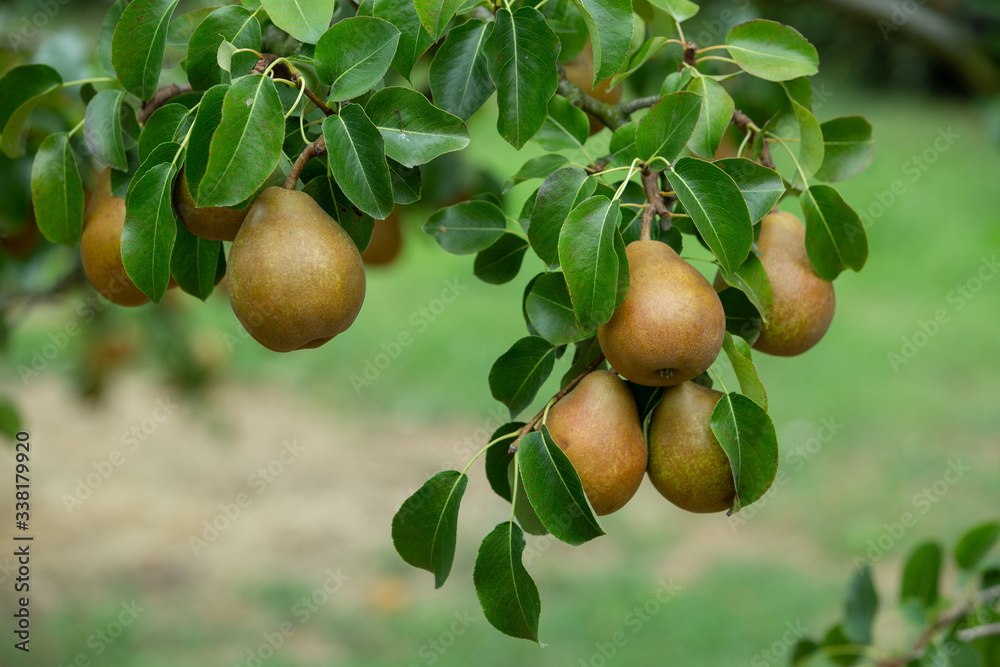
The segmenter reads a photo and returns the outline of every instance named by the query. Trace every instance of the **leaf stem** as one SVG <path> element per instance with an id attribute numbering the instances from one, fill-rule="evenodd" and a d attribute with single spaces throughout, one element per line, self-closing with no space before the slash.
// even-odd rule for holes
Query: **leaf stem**
<path id="1" fill-rule="evenodd" d="M 542 418 L 546 415 L 550 405 L 553 405 L 566 396 L 587 375 L 595 370 L 605 359 L 602 352 L 578 375 L 569 382 L 547 402 L 546 407 L 541 410 L 526 424 L 517 433 L 517 438 L 511 445 L 509 449 L 509 453 L 516 453 L 520 440 L 529 432 L 534 429 Z"/>
<path id="2" fill-rule="evenodd" d="M 779 142 L 789 155 L 793 162 L 803 183 L 804 187 L 808 187 L 808 180 L 799 162 L 792 151 L 787 145 L 784 140 L 769 132 L 767 132 L 764 136 L 774 138 Z"/>
<path id="3" fill-rule="evenodd" d="M 79 131 L 84 125 L 86 119 L 82 120 L 70 130 L 67 134 L 67 139 L 71 137 Z"/>
<path id="4" fill-rule="evenodd" d="M 470 468 L 475 461 L 492 446 L 502 441 L 516 437 L 519 433 L 515 430 L 514 432 L 506 434 L 495 439 L 483 447 L 480 451 L 475 454 L 462 471 L 463 475 L 467 473 Z"/>
<path id="5" fill-rule="evenodd" d="M 618 200 L 620 197 L 631 178 L 635 170 L 635 167 L 641 162 L 639 158 L 635 158 L 630 165 L 628 173 L 626 177 L 616 191 L 612 201 Z"/>
<path id="6" fill-rule="evenodd" d="M 728 391 L 724 383 L 719 375 L 713 367 L 709 367 L 709 372 L 711 372 L 719 383 L 722 388 L 724 393 L 728 396 Z"/>
<path id="7" fill-rule="evenodd" d="M 297 189 L 298 180 L 307 163 L 312 159 L 327 153 L 327 148 L 325 140 L 325 136 L 321 136 L 305 147 L 293 165 L 284 184 L 284 188 L 292 190 Z"/>
<path id="8" fill-rule="evenodd" d="M 719 61 L 739 66 L 737 62 L 731 58 L 729 58 L 718 56 L 703 56 L 695 60 L 695 65 L 708 61 Z"/>
<path id="9" fill-rule="evenodd" d="M 289 110 L 287 114 L 284 115 L 284 120 L 286 120 L 294 114 L 295 110 L 302 99 L 304 95 L 306 87 L 304 81 L 300 77 L 301 85 L 299 88 L 298 95 L 295 101 L 292 106 Z M 304 118 L 304 113 L 299 116 Z"/>
<path id="10" fill-rule="evenodd" d="M 109 77 L 93 77 L 95 78 L 82 79 L 68 82 L 64 82 L 61 86 L 63 88 L 79 85 L 84 85 L 90 83 L 96 83 L 113 82 L 117 80 Z"/>
<path id="11" fill-rule="evenodd" d="M 724 44 L 717 44 L 719 45 L 714 45 L 697 49 L 695 52 L 699 54 L 711 51 L 724 49 L 728 49 L 728 46 Z"/>

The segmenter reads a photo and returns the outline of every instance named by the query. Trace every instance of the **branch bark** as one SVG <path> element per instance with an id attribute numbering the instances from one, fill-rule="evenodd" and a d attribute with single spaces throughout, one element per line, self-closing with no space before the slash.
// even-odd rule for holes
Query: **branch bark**
<path id="1" fill-rule="evenodd" d="M 151 115 L 157 110 L 163 106 L 171 99 L 192 90 L 191 86 L 187 84 L 180 85 L 173 84 L 159 88 L 150 100 L 143 103 L 142 108 L 137 115 L 137 119 L 140 124 L 145 124 Z"/>
<path id="2" fill-rule="evenodd" d="M 567 99 L 575 106 L 589 113 L 613 131 L 630 121 L 631 114 L 641 109 L 649 107 L 659 101 L 660 96 L 653 96 L 645 97 L 618 104 L 609 104 L 601 101 L 584 92 L 581 88 L 568 79 L 563 64 L 558 64 L 559 79 L 557 93 Z"/>

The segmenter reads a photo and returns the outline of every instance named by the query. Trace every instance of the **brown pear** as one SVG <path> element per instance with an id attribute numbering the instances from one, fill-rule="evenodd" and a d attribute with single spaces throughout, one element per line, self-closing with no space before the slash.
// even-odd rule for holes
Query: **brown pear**
<path id="1" fill-rule="evenodd" d="M 723 394 L 690 381 L 664 390 L 663 398 L 652 414 L 649 429 L 649 478 L 657 490 L 672 503 L 685 510 L 697 513 L 710 513 L 731 509 L 735 496 L 735 487 L 731 465 L 727 456 L 710 428 L 711 415 Z"/>
<path id="2" fill-rule="evenodd" d="M 184 169 L 182 169 L 176 180 L 173 199 L 174 207 L 180 220 L 191 233 L 201 238 L 208 240 L 233 241 L 238 231 L 249 211 L 249 207 L 242 210 L 236 210 L 226 207 L 196 207 L 187 183 Z"/>
<path id="3" fill-rule="evenodd" d="M 717 293 L 703 276 L 666 244 L 658 241 L 634 241 L 626 247 L 630 273 L 630 286 L 622 303 L 609 321 L 598 329 L 600 346 L 612 367 L 623 376 L 633 382 L 647 386 L 672 386 L 693 378 L 705 371 L 718 356 L 725 335 L 725 314 Z"/>
<path id="4" fill-rule="evenodd" d="M 83 231 L 80 246 L 82 265 L 88 280 L 99 293 L 113 303 L 125 306 L 135 306 L 147 303 L 150 299 L 138 289 L 126 273 L 121 256 L 121 238 L 124 226 L 126 211 L 125 200 L 112 194 L 109 168 L 103 171 L 85 212 Z"/>
<path id="5" fill-rule="evenodd" d="M 763 329 L 752 347 L 765 353 L 780 356 L 792 356 L 800 354 L 815 346 L 829 329 L 835 310 L 835 297 L 833 285 L 817 275 L 809 259 L 805 246 L 805 229 L 795 216 L 785 211 L 766 215 L 761 222 L 760 236 L 757 243 L 762 265 L 771 282 L 773 295 L 773 304 L 768 326 Z"/>
<path id="6" fill-rule="evenodd" d="M 605 79 L 594 85 L 593 49 L 589 38 L 582 51 L 573 59 L 564 65 L 567 79 L 581 88 L 583 92 L 603 102 L 610 104 L 616 104 L 620 101 L 622 94 L 622 88 L 620 84 L 613 88 L 609 86 L 610 79 Z M 605 127 L 603 123 L 588 113 L 591 137 Z"/>
<path id="7" fill-rule="evenodd" d="M 398 213 L 394 211 L 384 220 L 376 221 L 370 242 L 368 246 L 361 256 L 365 266 L 387 265 L 394 261 L 399 254 L 402 243 Z"/>
<path id="8" fill-rule="evenodd" d="M 600 369 L 589 374 L 565 397 L 553 406 L 549 412 L 546 424 L 554 440 L 567 456 L 579 475 L 585 492 L 597 515 L 609 514 L 623 507 L 633 496 L 641 483 L 647 462 L 647 450 L 635 402 L 626 384 L 615 375 Z"/>
<path id="9" fill-rule="evenodd" d="M 231 247 L 228 262 L 228 294 L 233 311 L 250 334 L 265 347 L 279 352 L 318 347 L 348 328 L 359 314 L 365 295 L 366 283 L 362 260 L 351 237 L 307 193 L 278 187 L 265 189 L 253 204 Z"/>

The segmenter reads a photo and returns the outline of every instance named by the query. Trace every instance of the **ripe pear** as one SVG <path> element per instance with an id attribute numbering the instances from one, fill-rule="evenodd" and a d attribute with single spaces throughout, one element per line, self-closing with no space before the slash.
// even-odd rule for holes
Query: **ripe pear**
<path id="1" fill-rule="evenodd" d="M 665 390 L 662 400 L 652 413 L 649 429 L 649 478 L 657 490 L 673 504 L 688 511 L 698 513 L 710 513 L 731 509 L 735 496 L 734 478 L 730 461 L 710 428 L 711 414 L 724 394 L 689 381 Z"/>
<path id="2" fill-rule="evenodd" d="M 760 235 L 757 243 L 762 265 L 771 282 L 773 295 L 773 304 L 768 326 L 763 329 L 752 347 L 768 354 L 780 356 L 795 356 L 808 350 L 818 343 L 830 327 L 835 311 L 835 297 L 833 284 L 819 277 L 812 266 L 805 248 L 805 229 L 795 216 L 785 211 L 766 215 L 762 220 Z"/>
<path id="3" fill-rule="evenodd" d="M 88 280 L 99 293 L 113 303 L 125 306 L 135 306 L 147 303 L 150 299 L 138 289 L 126 273 L 121 256 L 121 238 L 124 226 L 126 211 L 125 200 L 111 194 L 110 167 L 103 171 L 85 212 L 83 231 L 80 246 L 82 265 Z"/>
<path id="4" fill-rule="evenodd" d="M 608 322 L 598 328 L 599 343 L 606 357 L 616 371 L 633 382 L 647 386 L 672 386 L 698 376 L 712 364 L 721 350 L 725 332 L 725 314 L 717 293 L 703 276 L 666 244 L 658 241 L 634 241 L 626 247 L 630 273 L 630 287 L 622 303 Z"/>
<path id="5" fill-rule="evenodd" d="M 647 465 L 647 450 L 635 402 L 626 384 L 615 375 L 607 371 L 599 370 L 589 374 L 566 396 L 552 407 L 547 418 L 546 425 L 555 441 L 567 456 L 579 475 L 585 492 L 596 514 L 605 515 L 616 511 L 625 505 L 639 488 Z"/>
<path id="6" fill-rule="evenodd" d="M 364 300 L 366 284 L 363 262 L 351 237 L 307 193 L 272 186 L 262 192 L 253 204 L 231 247 L 228 262 L 228 294 L 233 311 L 250 334 L 265 347 L 279 352 L 318 347 L 348 328 L 358 315 Z"/>
<path id="7" fill-rule="evenodd" d="M 242 210 L 236 210 L 226 207 L 211 207 L 197 208 L 186 181 L 184 168 L 182 169 L 176 180 L 173 197 L 174 207 L 180 220 L 191 233 L 201 238 L 208 240 L 233 241 L 238 231 L 249 211 L 249 207 Z"/>
<path id="8" fill-rule="evenodd" d="M 400 251 L 402 243 L 399 218 L 394 210 L 385 220 L 376 221 L 369 245 L 361 255 L 363 261 L 366 266 L 373 265 L 384 265 L 389 264 L 395 260 Z"/>
<path id="9" fill-rule="evenodd" d="M 564 65 L 567 79 L 581 88 L 583 92 L 603 102 L 610 104 L 616 104 L 620 101 L 622 94 L 622 88 L 620 84 L 613 88 L 609 86 L 610 78 L 601 81 L 594 87 L 593 82 L 594 75 L 592 46 L 589 38 L 582 51 L 575 58 Z M 588 114 L 590 125 L 590 135 L 592 136 L 604 128 L 604 124 L 592 115 Z"/>

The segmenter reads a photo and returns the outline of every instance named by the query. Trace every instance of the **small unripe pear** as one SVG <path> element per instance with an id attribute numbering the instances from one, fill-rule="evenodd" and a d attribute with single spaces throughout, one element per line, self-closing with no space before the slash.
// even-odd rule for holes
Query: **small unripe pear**
<path id="1" fill-rule="evenodd" d="M 149 302 L 149 298 L 136 287 L 125 271 L 121 253 L 121 240 L 126 214 L 126 204 L 124 199 L 114 196 L 111 191 L 110 168 L 106 168 L 101 175 L 85 213 L 80 248 L 83 270 L 89 281 L 100 294 L 115 304 L 126 306 L 137 306 Z"/>
<path id="2" fill-rule="evenodd" d="M 601 348 L 613 369 L 632 382 L 648 386 L 672 386 L 693 378 L 705 371 L 716 359 L 721 349 L 725 333 L 725 314 L 717 293 L 705 278 L 666 244 L 658 241 L 634 241 L 626 247 L 630 276 L 630 286 L 623 301 L 610 320 L 597 330 Z"/>
<path id="3" fill-rule="evenodd" d="M 680 508 L 697 513 L 710 513 L 731 509 L 735 496 L 735 485 L 730 461 L 710 428 L 711 415 L 723 394 L 693 382 L 685 383 L 665 389 L 662 400 L 652 413 L 649 429 L 649 478 L 661 495 Z"/>
<path id="4" fill-rule="evenodd" d="M 208 240 L 233 241 L 238 231 L 249 211 L 249 206 L 242 210 L 236 210 L 226 207 L 208 207 L 200 208 L 196 207 L 187 183 L 183 168 L 175 181 L 173 203 L 179 219 L 192 234 L 201 238 Z"/>
<path id="5" fill-rule="evenodd" d="M 564 452 L 578 473 L 584 490 L 596 514 L 605 515 L 618 510 L 632 498 L 641 483 L 647 462 L 647 450 L 634 399 L 626 384 L 615 375 L 607 371 L 599 370 L 589 374 L 566 396 L 550 409 L 546 424 L 554 440 Z"/>
<path id="6" fill-rule="evenodd" d="M 366 266 L 374 266 L 390 264 L 398 257 L 402 243 L 399 216 L 394 210 L 385 220 L 376 221 L 368 247 L 361 255 L 363 261 Z"/>
<path id="7" fill-rule="evenodd" d="M 278 187 L 265 189 L 253 204 L 231 247 L 228 262 L 228 292 L 233 311 L 250 334 L 265 347 L 279 352 L 318 347 L 348 328 L 359 314 L 365 295 L 366 283 L 362 260 L 351 237 L 307 193 Z"/>

